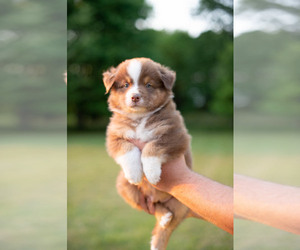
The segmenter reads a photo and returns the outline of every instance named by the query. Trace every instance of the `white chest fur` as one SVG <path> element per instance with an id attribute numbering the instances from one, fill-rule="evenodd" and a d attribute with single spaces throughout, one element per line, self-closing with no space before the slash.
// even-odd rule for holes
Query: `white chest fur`
<path id="1" fill-rule="evenodd" d="M 146 125 L 148 117 L 144 117 L 146 118 L 142 118 L 137 124 L 133 124 L 135 125 L 135 130 L 127 130 L 125 133 L 125 137 L 129 139 L 135 139 L 140 140 L 144 142 L 150 141 L 154 137 L 154 133 L 153 129 L 149 128 L 146 128 Z"/>
<path id="2" fill-rule="evenodd" d="M 163 158 L 155 156 L 143 156 L 143 152 L 147 149 L 147 144 L 142 152 L 141 158 L 137 157 L 139 159 L 135 161 L 141 161 L 142 164 L 137 164 L 131 163 L 126 165 L 128 158 L 131 162 L 133 158 L 129 153 L 125 154 L 123 158 L 117 159 L 117 161 L 122 167 L 126 177 L 131 183 L 135 183 L 139 180 L 138 178 L 134 179 L 135 175 L 134 172 L 140 173 L 139 169 L 142 169 L 148 181 L 153 184 L 157 184 L 159 182 L 161 173 L 161 165 L 163 162 Z M 152 126 L 146 126 L 149 116 L 147 116 L 138 121 L 136 121 L 134 125 L 135 129 L 129 129 L 124 133 L 124 137 L 128 139 L 135 139 L 139 140 L 143 142 L 148 142 L 155 138 L 155 134 L 154 132 L 156 127 Z M 127 165 L 130 166 L 142 165 L 144 167 L 140 167 L 137 169 L 130 169 Z"/>

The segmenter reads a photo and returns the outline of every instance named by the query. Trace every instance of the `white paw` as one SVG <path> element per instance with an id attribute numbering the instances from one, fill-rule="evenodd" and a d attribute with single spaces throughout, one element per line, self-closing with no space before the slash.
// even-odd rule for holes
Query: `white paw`
<path id="1" fill-rule="evenodd" d="M 149 249 L 154 250 L 158 250 L 158 249 L 155 245 L 156 241 L 157 241 L 155 236 L 152 236 L 150 244 L 151 246 L 151 248 Z"/>
<path id="2" fill-rule="evenodd" d="M 162 228 L 164 228 L 169 224 L 173 217 L 173 214 L 170 212 L 168 212 L 162 216 L 159 223 Z"/>
<path id="3" fill-rule="evenodd" d="M 116 158 L 116 162 L 121 165 L 122 168 L 125 175 L 125 177 L 129 182 L 133 184 L 137 184 L 141 183 L 143 175 L 141 160 L 141 153 L 139 149 L 135 147 L 135 148 L 127 153 Z"/>
<path id="4" fill-rule="evenodd" d="M 142 157 L 143 170 L 145 175 L 147 179 L 150 183 L 155 185 L 156 184 L 160 181 L 161 171 L 161 162 L 160 158 L 156 157 Z"/>
<path id="5" fill-rule="evenodd" d="M 123 170 L 125 175 L 125 177 L 128 181 L 129 182 L 132 184 L 133 184 L 137 185 L 141 183 L 142 181 L 143 174 L 142 171 L 136 171 L 136 173 L 134 173 L 131 171 L 127 171 L 127 172 Z M 140 164 L 140 168 L 141 170 L 141 166 Z"/>

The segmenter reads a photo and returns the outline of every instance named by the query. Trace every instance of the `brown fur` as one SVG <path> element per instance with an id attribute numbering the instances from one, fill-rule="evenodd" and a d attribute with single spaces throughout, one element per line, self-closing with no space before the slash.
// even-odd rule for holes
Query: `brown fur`
<path id="1" fill-rule="evenodd" d="M 144 141 L 146 144 L 141 153 L 141 157 L 158 157 L 164 163 L 179 156 L 184 153 L 187 166 L 192 168 L 192 162 L 190 146 L 190 138 L 184 125 L 183 120 L 172 99 L 173 94 L 171 90 L 175 80 L 175 72 L 147 58 L 134 58 L 142 64 L 138 85 L 143 103 L 133 107 L 126 106 L 126 92 L 133 86 L 133 81 L 127 71 L 127 68 L 131 60 L 127 60 L 122 63 L 116 68 L 112 68 L 103 74 L 103 79 L 107 92 L 111 91 L 108 101 L 110 110 L 113 112 L 107 131 L 107 148 L 109 155 L 115 159 L 131 151 L 135 146 L 129 141 L 135 139 Z M 157 222 L 153 232 L 153 236 L 151 244 L 151 248 L 161 250 L 166 248 L 171 233 L 188 214 L 189 209 L 169 194 L 160 191 L 155 188 L 147 181 L 145 175 L 137 185 L 129 183 L 122 170 L 117 179 L 117 189 L 119 193 L 124 199 L 128 203 L 134 208 L 141 209 L 140 200 L 141 194 L 145 197 L 150 198 L 154 205 Z M 168 224 L 164 227 L 159 224 L 160 220 L 167 212 L 172 212 L 172 218 Z M 143 134 L 139 139 L 138 127 L 146 116 L 146 121 L 143 128 L 145 132 L 150 134 L 149 138 Z M 151 87 L 146 87 L 147 82 L 151 84 Z M 127 82 L 130 87 L 124 87 Z"/>

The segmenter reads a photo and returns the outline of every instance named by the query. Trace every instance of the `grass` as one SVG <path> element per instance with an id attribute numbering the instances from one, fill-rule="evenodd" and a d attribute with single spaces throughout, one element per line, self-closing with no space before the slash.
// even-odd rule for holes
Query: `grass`
<path id="1" fill-rule="evenodd" d="M 64 134 L 11 134 L 2 134 L 0 144 L 1 172 L 0 249 L 66 249 L 66 177 L 66 146 Z M 154 218 L 146 213 L 137 211 L 128 206 L 117 194 L 115 188 L 115 181 L 119 168 L 106 154 L 104 146 L 105 139 L 103 133 L 72 134 L 68 136 L 68 249 L 113 249 L 149 249 L 150 235 L 155 222 Z M 299 164 L 300 160 L 299 149 L 299 133 L 290 132 L 286 133 L 251 133 L 235 134 L 235 170 L 240 173 L 284 184 L 299 186 Z M 232 134 L 225 132 L 210 132 L 192 131 L 193 140 L 192 142 L 195 171 L 225 184 L 232 185 Z M 299 236 L 260 224 L 243 220 L 235 220 L 234 249 L 295 249 L 299 249 L 300 241 Z M 193 219 L 186 219 L 172 235 L 168 249 L 193 249 L 233 249 L 232 237 L 216 227 L 204 221 Z"/>
<path id="2" fill-rule="evenodd" d="M 296 131 L 277 131 L 247 131 L 235 133 L 235 137 L 234 146 L 235 144 L 234 166 L 235 172 L 249 176 L 285 185 L 299 186 L 299 181 L 300 171 L 299 167 L 300 157 L 299 151 L 300 141 L 300 134 Z M 235 219 L 235 224 L 234 245 L 236 249 L 250 250 L 255 249 L 271 249 L 278 250 L 285 249 L 294 250 L 299 249 L 300 243 L 300 239 L 299 235 L 292 234 L 272 227 L 246 220 Z"/>
<path id="3" fill-rule="evenodd" d="M 72 134 L 68 136 L 68 249 L 76 250 L 83 249 L 132 250 L 149 249 L 149 245 L 152 229 L 155 223 L 154 217 L 143 212 L 134 210 L 123 201 L 117 194 L 115 186 L 115 180 L 120 168 L 107 154 L 105 148 L 105 138 L 103 133 L 88 133 L 86 134 Z M 227 132 L 209 133 L 196 131 L 192 133 L 193 139 L 192 143 L 194 163 L 194 170 L 208 177 L 228 185 L 232 185 L 232 134 Z M 193 250 L 198 249 L 233 249 L 232 236 L 213 225 L 204 221 L 190 218 L 184 221 L 173 234 L 167 249 Z"/>
<path id="4" fill-rule="evenodd" d="M 0 198 L 1 202 L 0 211 L 0 249 L 22 249 L 26 250 L 39 249 L 50 250 L 55 249 L 59 250 L 66 249 L 67 225 L 66 226 L 67 212 L 66 202 L 67 196 L 66 182 L 67 176 L 66 151 L 67 146 L 66 141 L 66 133 L 57 134 L 35 133 L 12 133 L 8 134 L 1 134 L 0 151 L 0 167 L 1 171 L 0 190 Z"/>

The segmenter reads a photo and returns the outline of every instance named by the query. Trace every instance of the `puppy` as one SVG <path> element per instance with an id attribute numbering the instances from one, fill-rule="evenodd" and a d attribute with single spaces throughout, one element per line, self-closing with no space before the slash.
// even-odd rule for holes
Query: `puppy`
<path id="1" fill-rule="evenodd" d="M 180 112 L 176 110 L 172 90 L 176 76 L 175 72 L 147 58 L 134 58 L 123 62 L 115 68 L 111 68 L 103 74 L 103 81 L 106 89 L 106 93 L 111 92 L 108 100 L 109 108 L 113 113 L 107 128 L 107 150 L 110 156 L 120 165 L 122 170 L 117 179 L 117 190 L 126 202 L 136 209 L 142 209 L 140 197 L 147 197 L 147 204 L 155 207 L 155 215 L 157 222 L 152 234 L 151 249 L 161 250 L 166 248 L 171 233 L 188 214 L 189 209 L 169 194 L 157 190 L 151 184 L 157 184 L 160 180 L 162 164 L 174 159 L 183 154 L 188 167 L 192 168 L 192 162 L 190 146 L 190 137 L 185 126 Z M 135 139 L 146 143 L 142 152 L 130 141 Z"/>

